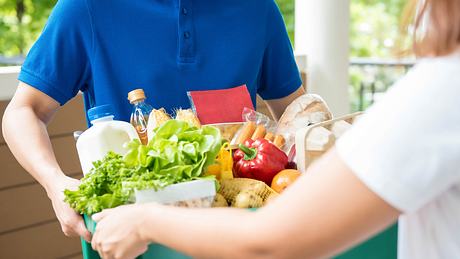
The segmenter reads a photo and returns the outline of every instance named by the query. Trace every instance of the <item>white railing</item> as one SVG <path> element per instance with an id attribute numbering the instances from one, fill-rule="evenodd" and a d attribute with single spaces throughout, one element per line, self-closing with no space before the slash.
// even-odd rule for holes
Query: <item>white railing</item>
<path id="1" fill-rule="evenodd" d="M 7 67 L 0 67 L 0 101 L 9 100 L 13 95 L 16 89 L 18 82 L 17 78 L 20 70 L 20 66 L 11 66 Z"/>

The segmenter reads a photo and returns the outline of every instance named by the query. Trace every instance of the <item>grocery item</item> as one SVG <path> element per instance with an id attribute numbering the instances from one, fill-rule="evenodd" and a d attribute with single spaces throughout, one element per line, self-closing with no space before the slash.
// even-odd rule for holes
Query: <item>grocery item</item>
<path id="1" fill-rule="evenodd" d="M 315 124 L 299 129 L 296 135 L 295 148 L 293 153 L 297 164 L 297 169 L 301 172 L 305 172 L 310 164 L 330 149 L 334 145 L 337 138 L 343 134 L 346 130 L 350 128 L 349 124 L 354 122 L 364 113 L 358 112 Z"/>
<path id="2" fill-rule="evenodd" d="M 250 121 L 248 123 L 247 121 L 241 129 L 235 141 L 232 142 L 233 145 L 237 146 L 242 143 L 251 138 L 255 131 L 257 127 L 257 126 L 254 122 Z"/>
<path id="3" fill-rule="evenodd" d="M 269 132 L 265 135 L 265 136 L 264 138 L 269 141 L 272 142 L 273 142 L 275 137 L 273 133 Z"/>
<path id="4" fill-rule="evenodd" d="M 133 104 L 133 108 L 130 119 L 131 124 L 135 127 L 136 131 L 137 131 L 142 144 L 146 145 L 148 142 L 147 128 L 149 116 L 153 109 L 154 108 L 145 102 L 146 97 L 144 91 L 141 89 L 137 89 L 128 93 L 128 99 L 131 104 Z"/>
<path id="5" fill-rule="evenodd" d="M 220 178 L 221 169 L 221 165 L 218 163 L 214 163 L 216 164 L 209 165 L 205 170 L 205 175 L 211 175 L 215 176 L 218 181 Z"/>
<path id="6" fill-rule="evenodd" d="M 209 124 L 207 125 L 213 126 L 219 129 L 221 133 L 223 139 L 224 139 L 230 142 L 235 136 L 239 129 L 243 127 L 244 124 L 240 122 L 236 123 L 225 123 L 213 124 Z"/>
<path id="7" fill-rule="evenodd" d="M 145 203 L 154 202 L 166 205 L 195 208 L 207 208 L 212 206 L 216 192 L 215 180 L 194 180 L 192 181 L 170 185 L 160 190 L 153 189 L 135 190 L 135 199 L 136 203 Z"/>
<path id="8" fill-rule="evenodd" d="M 234 152 L 233 161 L 234 159 L 233 171 L 236 176 L 244 178 L 250 178 L 262 181 L 269 185 L 270 185 L 273 178 L 276 174 L 285 168 L 288 162 L 287 155 L 273 144 L 264 139 L 261 138 L 254 141 L 250 139 L 243 144 L 239 144 L 239 149 Z"/>
<path id="9" fill-rule="evenodd" d="M 285 144 L 286 142 L 283 136 L 281 135 L 276 135 L 274 138 L 273 142 L 272 143 L 276 146 L 281 149 Z"/>
<path id="10" fill-rule="evenodd" d="M 166 112 L 164 108 L 160 108 L 162 109 L 153 109 L 149 116 L 147 126 L 147 130 L 148 142 L 152 139 L 154 134 L 153 133 L 154 129 L 164 124 L 166 121 L 171 120 L 171 117 Z"/>
<path id="11" fill-rule="evenodd" d="M 179 109 L 177 110 L 176 111 L 176 116 L 175 118 L 176 120 L 185 121 L 196 127 L 201 127 L 201 124 L 199 120 L 196 115 L 195 115 L 191 109 Z"/>
<path id="12" fill-rule="evenodd" d="M 232 151 L 227 141 L 222 146 L 215 160 L 214 164 L 208 166 L 205 170 L 205 175 L 213 175 L 215 176 L 217 180 L 231 179 L 233 178 L 233 174 L 232 170 L 233 166 L 233 162 Z"/>
<path id="13" fill-rule="evenodd" d="M 258 125 L 256 128 L 256 129 L 251 137 L 252 140 L 255 140 L 259 138 L 264 138 L 266 134 L 266 130 L 264 125 Z"/>
<path id="14" fill-rule="evenodd" d="M 268 204 L 274 201 L 279 195 L 279 194 L 275 192 L 271 194 L 265 199 L 265 203 L 264 205 Z"/>
<path id="15" fill-rule="evenodd" d="M 249 139 L 255 140 L 261 138 L 263 138 L 276 145 L 276 146 L 284 151 L 288 151 L 285 145 L 286 142 L 284 137 L 279 134 L 275 135 L 274 133 L 276 129 L 276 123 L 264 114 L 258 112 L 247 108 L 245 108 L 243 112 L 242 116 L 246 122 L 236 135 L 231 142 L 231 145 L 235 148 L 237 148 L 239 144 L 243 143 Z"/>
<path id="16" fill-rule="evenodd" d="M 241 208 L 258 208 L 263 206 L 264 204 L 263 199 L 256 193 L 252 191 L 247 190 L 239 193 L 236 196 L 233 203 L 232 202 L 232 207 Z"/>
<path id="17" fill-rule="evenodd" d="M 160 190 L 170 185 L 201 179 L 214 179 L 214 177 L 204 176 L 204 169 L 213 163 L 221 147 L 222 140 L 218 129 L 211 126 L 204 126 L 200 128 L 192 127 L 189 123 L 175 120 L 170 120 L 155 130 L 155 135 L 147 146 L 141 144 L 132 126 L 127 123 L 132 129 L 136 139 L 123 146 L 128 149 L 124 156 L 110 152 L 101 160 L 95 162 L 90 174 L 85 175 L 77 191 L 65 190 L 65 200 L 79 213 L 91 215 L 104 209 L 134 202 L 134 191 L 150 189 Z"/>
<path id="18" fill-rule="evenodd" d="M 312 129 L 307 139 L 307 147 L 308 151 L 315 151 L 324 152 L 334 145 L 336 139 L 333 133 L 329 130 L 322 126 L 320 126 Z"/>
<path id="19" fill-rule="evenodd" d="M 212 204 L 212 207 L 228 207 L 229 205 L 228 203 L 222 194 L 217 193 L 215 196 L 214 200 Z"/>
<path id="20" fill-rule="evenodd" d="M 282 135 L 286 140 L 286 145 L 289 149 L 295 141 L 295 135 L 297 131 L 310 125 L 325 121 L 332 119 L 332 114 L 324 100 L 320 96 L 313 94 L 306 94 L 299 97 L 288 106 L 278 122 L 276 133 Z"/>
<path id="21" fill-rule="evenodd" d="M 235 203 L 236 198 L 239 193 L 243 192 L 251 194 L 255 194 L 251 197 L 256 197 L 255 195 L 261 198 L 264 203 L 266 203 L 268 198 L 272 196 L 272 195 L 276 195 L 276 192 L 263 182 L 257 180 L 245 178 L 235 178 L 233 179 L 224 180 L 220 182 L 220 188 L 218 192 L 220 194 L 225 198 L 227 202 L 233 206 L 239 204 L 237 205 L 241 205 L 242 198 L 240 197 L 238 203 Z M 261 204 L 258 201 L 257 204 Z"/>
<path id="22" fill-rule="evenodd" d="M 283 192 L 286 188 L 297 180 L 297 179 L 301 174 L 299 171 L 291 169 L 286 169 L 280 172 L 273 178 L 271 186 L 272 189 L 279 193 Z"/>
<path id="23" fill-rule="evenodd" d="M 114 113 L 112 107 L 109 105 L 101 105 L 88 110 L 88 118 L 93 126 L 79 135 L 76 145 L 79 158 L 82 168 L 83 174 L 86 175 L 90 172 L 93 167 L 93 162 L 100 160 L 110 151 L 123 155 L 127 153 L 129 150 L 123 147 L 124 143 L 135 139 L 139 139 L 136 131 L 130 123 L 114 120 Z"/>
<path id="24" fill-rule="evenodd" d="M 330 127 L 333 134 L 334 134 L 335 138 L 338 138 L 342 136 L 347 130 L 351 128 L 352 125 L 349 123 L 343 120 L 344 121 L 338 121 L 335 123 Z"/>
<path id="25" fill-rule="evenodd" d="M 245 107 L 254 109 L 253 103 L 249 92 L 245 84 L 240 86 L 231 88 L 226 88 L 229 86 L 221 87 L 216 87 L 221 89 L 215 90 L 195 91 L 191 91 L 187 93 L 189 97 L 192 109 L 197 115 L 201 123 L 205 125 L 210 124 L 243 122 L 241 115 Z"/>

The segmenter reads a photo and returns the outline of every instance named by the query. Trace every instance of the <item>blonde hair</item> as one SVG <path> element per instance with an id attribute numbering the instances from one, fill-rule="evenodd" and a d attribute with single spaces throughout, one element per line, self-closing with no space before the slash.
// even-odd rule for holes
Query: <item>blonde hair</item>
<path id="1" fill-rule="evenodd" d="M 447 55 L 459 49 L 460 45 L 460 0 L 412 0 L 408 4 L 404 13 L 404 20 L 406 33 L 411 26 L 414 31 L 413 36 L 413 50 L 417 56 L 442 56 Z"/>

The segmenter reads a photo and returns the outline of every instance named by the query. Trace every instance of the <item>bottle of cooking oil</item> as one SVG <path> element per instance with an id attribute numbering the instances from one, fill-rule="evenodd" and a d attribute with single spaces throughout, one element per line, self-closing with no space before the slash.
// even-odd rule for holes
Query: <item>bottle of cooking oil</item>
<path id="1" fill-rule="evenodd" d="M 128 99 L 131 104 L 133 104 L 133 109 L 131 114 L 130 121 L 136 130 L 142 143 L 142 144 L 146 145 L 148 142 L 147 128 L 148 120 L 150 114 L 153 109 L 152 106 L 145 102 L 146 96 L 142 89 L 137 89 L 128 93 Z"/>

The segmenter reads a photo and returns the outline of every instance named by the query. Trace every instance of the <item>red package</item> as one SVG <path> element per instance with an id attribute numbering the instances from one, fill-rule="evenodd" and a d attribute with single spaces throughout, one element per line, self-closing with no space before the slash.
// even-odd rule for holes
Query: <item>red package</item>
<path id="1" fill-rule="evenodd" d="M 233 122 L 243 122 L 242 114 L 244 108 L 254 109 L 250 94 L 245 84 L 234 88 L 217 90 L 199 91 L 192 91 L 188 92 L 192 107 L 197 116 L 202 124 L 228 123 Z"/>

